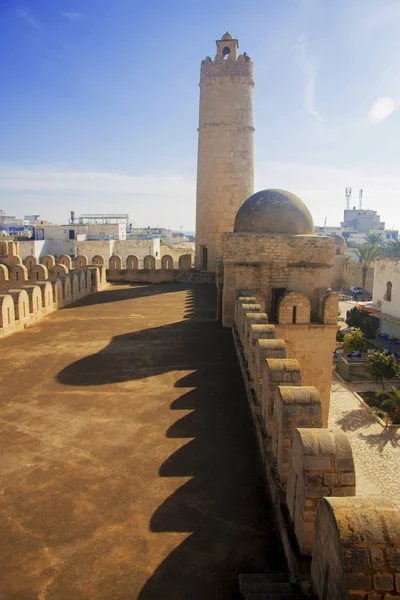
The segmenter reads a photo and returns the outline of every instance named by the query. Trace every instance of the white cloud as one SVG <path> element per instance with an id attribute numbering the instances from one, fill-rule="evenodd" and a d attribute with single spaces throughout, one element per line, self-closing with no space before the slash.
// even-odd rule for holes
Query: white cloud
<path id="1" fill-rule="evenodd" d="M 316 110 L 315 92 L 317 73 L 318 70 L 316 61 L 310 54 L 307 39 L 305 35 L 301 35 L 292 49 L 295 62 L 296 62 L 300 69 L 304 79 L 304 88 L 303 90 L 304 104 L 306 111 L 318 121 L 322 122 L 324 117 Z"/>
<path id="2" fill-rule="evenodd" d="M 79 12 L 63 12 L 62 15 L 65 18 L 71 21 L 77 21 L 82 19 L 83 18 L 83 14 Z"/>
<path id="3" fill-rule="evenodd" d="M 79 214 L 98 212 L 118 212 L 130 214 L 132 221 L 137 225 L 171 226 L 178 229 L 182 224 L 185 230 L 194 230 L 195 214 L 195 177 L 171 173 L 158 173 L 140 176 L 127 173 L 70 170 L 50 166 L 36 167 L 27 167 L 0 163 L 0 204 L 6 212 L 20 216 L 36 213 L 55 223 L 66 222 L 70 210 L 75 209 Z"/>
<path id="4" fill-rule="evenodd" d="M 138 176 L 113 172 L 79 171 L 65 170 L 49 167 L 22 167 L 0 164 L 0 191 L 56 191 L 95 192 L 115 194 L 140 194 L 176 196 L 195 194 L 195 180 L 174 174 L 161 174 Z"/>
<path id="5" fill-rule="evenodd" d="M 163 173 L 139 176 L 124 173 L 70 170 L 52 167 L 24 167 L 0 163 L 0 199 L 4 209 L 18 215 L 37 213 L 55 222 L 65 222 L 69 209 L 74 208 L 79 212 L 128 212 L 136 225 L 172 226 L 177 228 L 182 224 L 186 230 L 194 229 L 195 211 L 195 178 L 174 173 Z M 327 225 L 338 225 L 342 220 L 345 204 L 344 189 L 347 185 L 353 188 L 352 206 L 358 204 L 358 188 L 364 188 L 364 207 L 379 211 L 388 228 L 400 228 L 400 178 L 399 174 L 353 168 L 340 168 L 328 165 L 306 164 L 268 161 L 256 164 L 255 190 L 267 188 L 284 188 L 296 194 L 308 205 L 316 224 L 322 224 L 327 216 Z"/>
<path id="6" fill-rule="evenodd" d="M 389 117 L 399 106 L 399 102 L 394 101 L 391 97 L 381 97 L 376 100 L 370 109 L 368 117 L 371 124 L 377 124 L 383 121 Z"/>

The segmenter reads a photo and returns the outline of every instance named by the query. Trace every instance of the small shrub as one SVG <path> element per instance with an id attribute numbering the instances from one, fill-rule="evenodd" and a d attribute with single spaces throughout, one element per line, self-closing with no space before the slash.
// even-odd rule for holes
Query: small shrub
<path id="1" fill-rule="evenodd" d="M 380 382 L 384 389 L 384 379 L 391 379 L 396 377 L 400 377 L 400 366 L 395 356 L 391 354 L 387 354 L 383 351 L 379 351 L 369 355 L 366 364 L 366 366 L 372 376 L 375 380 Z"/>
<path id="2" fill-rule="evenodd" d="M 352 332 L 345 335 L 344 337 L 343 346 L 347 352 L 361 352 L 365 351 L 366 347 L 366 343 L 362 332 L 360 328 L 355 328 Z"/>

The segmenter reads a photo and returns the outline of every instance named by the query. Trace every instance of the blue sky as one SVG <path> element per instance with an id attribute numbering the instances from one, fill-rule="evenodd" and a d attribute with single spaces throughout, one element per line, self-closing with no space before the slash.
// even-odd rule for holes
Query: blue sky
<path id="1" fill-rule="evenodd" d="M 388 226 L 400 228 L 400 48 L 400 0 L 231 0 L 225 3 L 206 0 L 140 0 L 0 0 L 0 207 L 10 214 L 38 213 L 54 222 L 66 222 L 70 212 L 128 212 L 136 226 L 159 225 L 194 230 L 199 77 L 200 63 L 205 56 L 215 54 L 215 40 L 228 30 L 239 39 L 240 51 L 246 51 L 254 60 L 255 180 L 255 189 L 278 187 L 296 192 L 307 203 L 317 224 L 339 225 L 344 207 L 344 187 L 352 186 L 356 204 L 357 188 L 364 188 L 364 207 L 377 209 Z"/>

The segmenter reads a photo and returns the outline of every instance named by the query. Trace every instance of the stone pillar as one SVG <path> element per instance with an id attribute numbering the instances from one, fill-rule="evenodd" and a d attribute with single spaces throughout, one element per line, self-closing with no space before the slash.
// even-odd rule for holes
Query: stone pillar
<path id="1" fill-rule="evenodd" d="M 271 335 L 269 339 L 260 339 L 256 341 L 255 350 L 255 370 L 254 374 L 255 388 L 256 395 L 259 403 L 261 406 L 263 402 L 263 392 L 264 364 L 266 358 L 287 358 L 287 351 L 285 341 L 281 339 L 277 340 L 276 337 L 276 329 L 275 331 L 275 336 L 271 330 Z"/>
<path id="2" fill-rule="evenodd" d="M 14 303 L 15 319 L 21 323 L 25 323 L 29 321 L 29 316 L 30 312 L 29 307 L 29 299 L 26 290 L 20 289 L 16 290 L 9 290 L 8 293 L 12 298 Z"/>
<path id="3" fill-rule="evenodd" d="M 197 183 L 196 222 L 196 267 L 212 271 L 216 270 L 217 259 L 221 258 L 221 237 L 224 232 L 232 232 L 236 214 L 241 205 L 254 191 L 253 139 L 254 133 L 252 109 L 253 77 L 253 64 L 248 56 L 237 56 L 238 43 L 228 32 L 221 40 L 217 40 L 217 53 L 213 61 L 209 56 L 202 61 L 200 79 L 200 98 Z"/>
<path id="4" fill-rule="evenodd" d="M 241 343 L 244 349 L 245 337 L 244 339 L 245 328 L 245 324 L 246 320 L 245 317 L 246 313 L 261 313 L 261 304 L 242 304 L 239 310 L 238 321 L 239 328 L 238 329 Z"/>
<path id="5" fill-rule="evenodd" d="M 261 411 L 264 421 L 266 430 L 269 437 L 272 437 L 274 410 L 277 399 L 279 386 L 300 386 L 302 381 L 300 365 L 296 359 L 289 359 L 265 358 L 263 366 L 263 391 L 261 407 Z"/>
<path id="6" fill-rule="evenodd" d="M 321 499 L 328 496 L 354 496 L 356 491 L 355 482 L 355 470 L 351 446 L 348 437 L 342 430 L 312 429 L 297 429 L 293 430 L 289 464 L 289 471 L 287 487 L 287 504 L 301 553 L 311 555 L 312 551 L 317 508 Z"/>
<path id="7" fill-rule="evenodd" d="M 42 298 L 42 307 L 44 312 L 51 312 L 54 308 L 54 297 L 52 284 L 48 281 L 37 282 L 37 286 L 40 289 Z"/>
<path id="8" fill-rule="evenodd" d="M 43 255 L 41 258 L 41 264 L 42 264 L 49 270 L 54 267 L 56 263 L 53 255 Z"/>
<path id="9" fill-rule="evenodd" d="M 42 313 L 42 297 L 40 288 L 36 285 L 26 285 L 22 287 L 27 293 L 29 300 L 29 306 L 30 314 L 38 314 Z"/>
<path id="10" fill-rule="evenodd" d="M 279 385 L 278 392 L 274 409 L 272 431 L 272 452 L 276 460 L 278 473 L 283 488 L 285 489 L 287 480 L 292 433 L 294 429 L 305 427 L 322 427 L 322 417 L 321 402 L 319 394 L 316 388 L 311 386 L 307 387 L 303 386 L 296 387 Z"/>
<path id="11" fill-rule="evenodd" d="M 236 302 L 235 305 L 235 310 L 234 321 L 236 325 L 237 327 L 238 325 L 238 314 L 241 304 L 254 304 L 258 303 L 256 297 L 254 296 L 247 296 L 243 295 L 238 297 Z"/>
<path id="12" fill-rule="evenodd" d="M 256 346 L 257 340 L 266 339 L 275 339 L 276 336 L 275 325 L 254 323 L 250 325 L 249 334 L 249 345 L 250 349 L 248 357 L 248 368 L 251 380 L 251 384 L 254 389 L 255 387 L 256 365 Z"/>
<path id="13" fill-rule="evenodd" d="M 257 323 L 263 325 L 268 324 L 268 318 L 266 313 L 258 312 L 245 312 L 244 315 L 244 326 L 243 347 L 245 358 L 247 362 L 249 369 L 249 355 L 251 351 L 250 342 L 250 326 Z"/>

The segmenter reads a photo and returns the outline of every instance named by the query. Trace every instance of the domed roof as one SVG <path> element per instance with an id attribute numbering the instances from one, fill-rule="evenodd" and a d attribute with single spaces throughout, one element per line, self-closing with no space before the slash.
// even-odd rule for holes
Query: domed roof
<path id="1" fill-rule="evenodd" d="M 337 245 L 346 245 L 346 242 L 342 235 L 336 234 L 332 237 L 334 237 L 335 243 Z"/>
<path id="2" fill-rule="evenodd" d="M 308 209 L 301 199 L 288 191 L 276 189 L 266 189 L 258 192 L 249 197 L 240 208 L 236 216 L 234 226 L 234 232 L 266 233 L 287 234 L 295 235 L 304 234 L 314 234 L 314 226 L 312 217 Z"/>
<path id="3" fill-rule="evenodd" d="M 233 37 L 230 32 L 227 31 L 222 37 L 221 39 L 224 40 L 232 40 L 233 38 Z"/>

